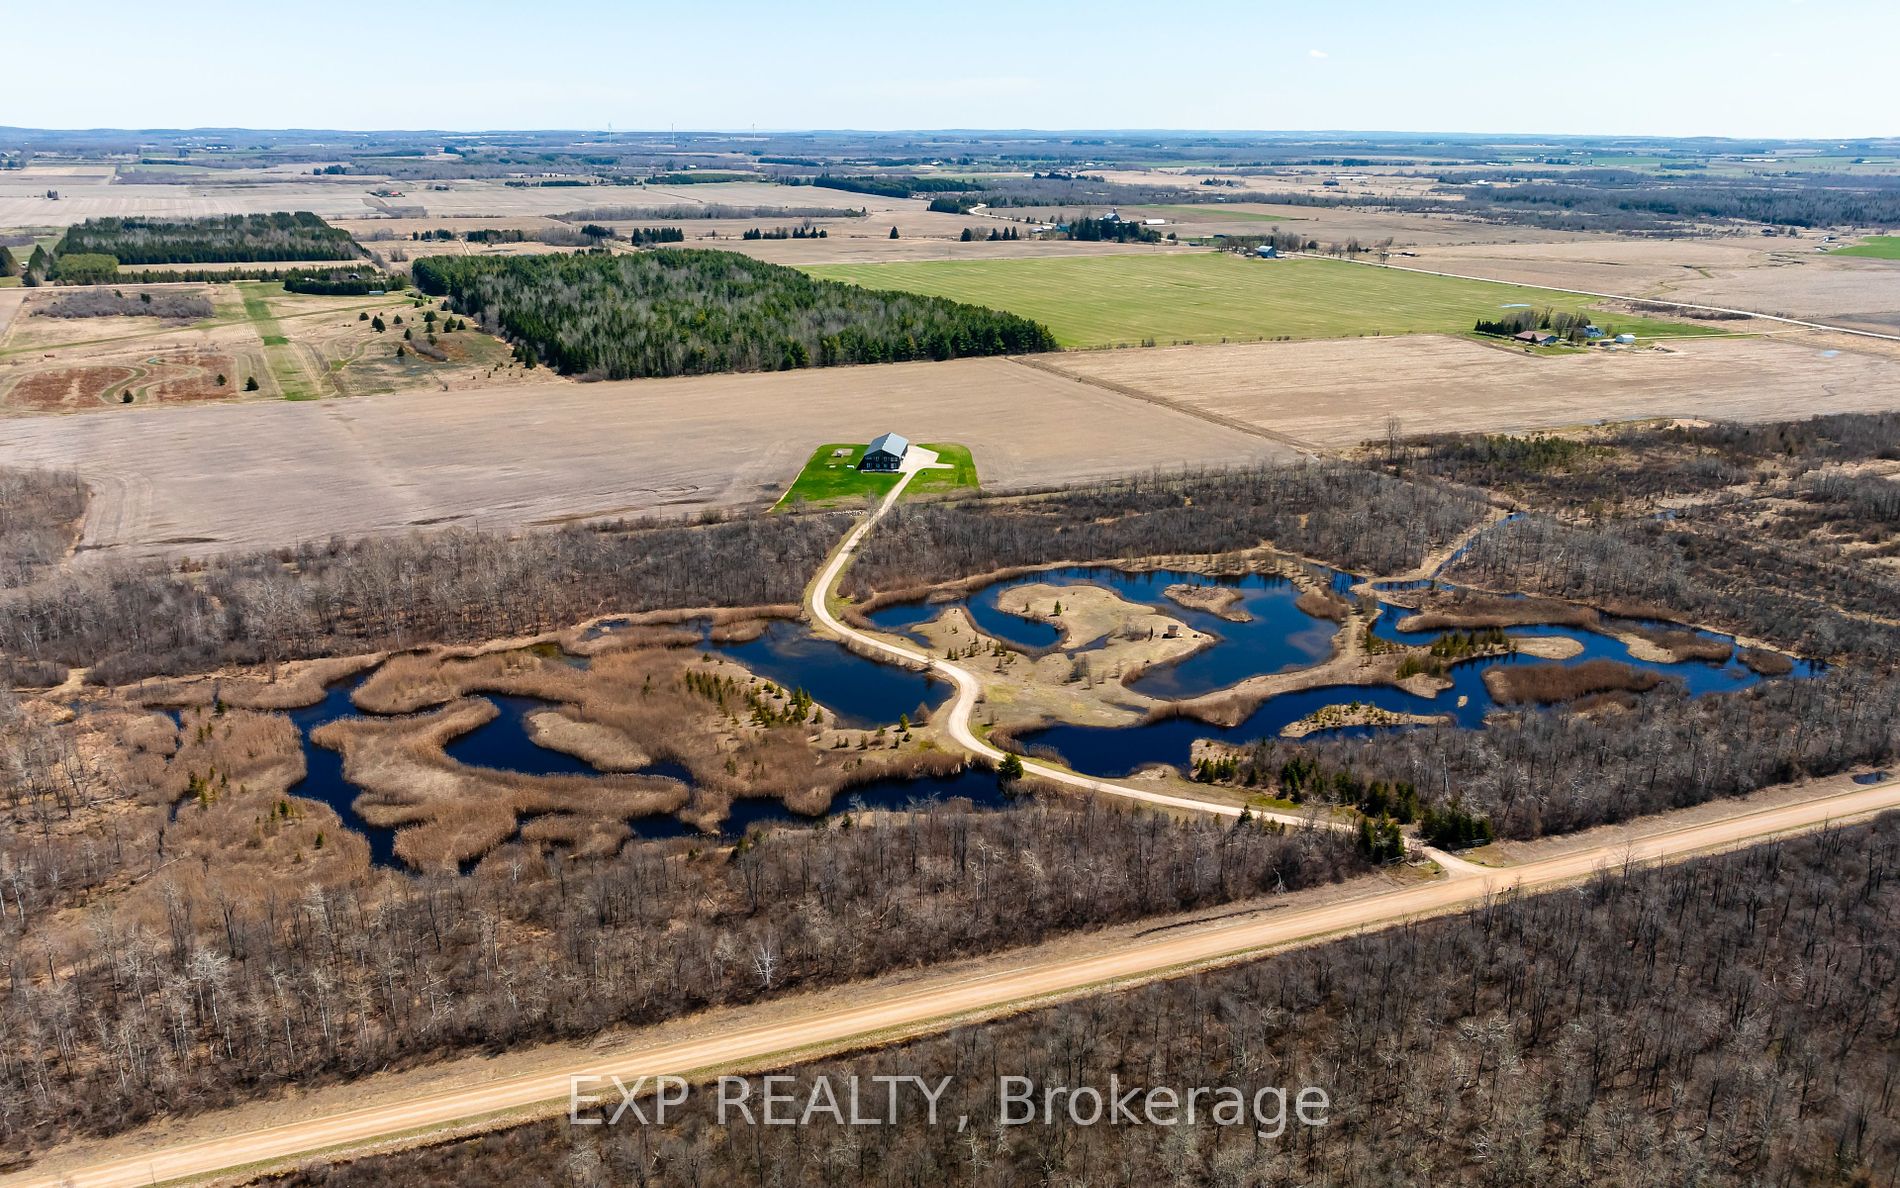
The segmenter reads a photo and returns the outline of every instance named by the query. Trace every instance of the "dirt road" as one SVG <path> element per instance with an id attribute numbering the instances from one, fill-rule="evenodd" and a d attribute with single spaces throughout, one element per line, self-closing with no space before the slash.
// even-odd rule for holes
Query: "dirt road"
<path id="1" fill-rule="evenodd" d="M 776 1022 L 753 1024 L 754 1007 L 708 1015 L 698 1039 L 661 1043 L 637 1041 L 603 1051 L 568 1045 L 564 1056 L 533 1074 L 422 1094 L 402 1101 L 279 1125 L 221 1132 L 214 1116 L 193 1128 L 220 1137 L 128 1155 L 106 1153 L 132 1143 L 114 1139 L 83 1159 L 55 1154 L 36 1169 L 0 1179 L 0 1186 L 72 1184 L 84 1188 L 122 1188 L 282 1161 L 324 1150 L 340 1150 L 423 1130 L 455 1127 L 498 1112 L 563 1109 L 573 1076 L 691 1075 L 716 1069 L 777 1067 L 811 1053 L 844 1046 L 873 1045 L 1039 1004 L 1204 968 L 1349 933 L 1461 910 L 1508 889 L 1546 890 L 1629 864 L 1677 860 L 1900 808 L 1900 780 L 1830 795 L 1567 853 L 1513 868 L 1489 870 L 1377 894 L 1156 935 L 1136 935 L 1088 956 L 1048 959 L 1032 948 L 995 975 L 927 976 L 890 988 L 891 979 L 866 987 L 850 1006 L 825 1005 L 800 1015 L 795 1000 Z"/>

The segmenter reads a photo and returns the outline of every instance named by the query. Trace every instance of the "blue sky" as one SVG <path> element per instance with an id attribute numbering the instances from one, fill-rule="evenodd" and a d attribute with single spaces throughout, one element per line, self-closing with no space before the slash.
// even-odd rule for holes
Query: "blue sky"
<path id="1" fill-rule="evenodd" d="M 528 4 L 467 0 L 454 4 L 229 0 L 89 0 L 48 25 L 49 38 L 17 40 L 0 80 L 0 123 L 51 127 L 204 126 L 386 128 L 796 129 L 800 128 L 1321 129 L 1826 137 L 1900 135 L 1900 89 L 1893 0 L 1656 0 L 1578 5 L 1366 0 L 1300 3 L 1132 0 L 975 6 L 823 0 L 801 4 L 722 0 L 705 6 L 565 0 Z M 74 49 L 70 18 L 89 31 Z"/>

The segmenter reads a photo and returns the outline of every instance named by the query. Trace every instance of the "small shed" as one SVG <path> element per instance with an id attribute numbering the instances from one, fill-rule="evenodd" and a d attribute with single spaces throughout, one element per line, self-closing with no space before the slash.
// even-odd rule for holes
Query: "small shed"
<path id="1" fill-rule="evenodd" d="M 860 460 L 858 470 L 866 472 L 894 472 L 900 469 L 910 444 L 906 438 L 895 433 L 886 432 L 870 442 Z"/>
<path id="2" fill-rule="evenodd" d="M 1256 254 L 1258 258 L 1267 259 L 1274 259 L 1279 258 L 1279 253 L 1276 247 L 1271 244 L 1262 244 L 1256 250 Z"/>
<path id="3" fill-rule="evenodd" d="M 1636 337 L 1632 334 L 1626 333 L 1616 334 L 1613 341 L 1618 344 L 1629 345 L 1636 343 Z"/>

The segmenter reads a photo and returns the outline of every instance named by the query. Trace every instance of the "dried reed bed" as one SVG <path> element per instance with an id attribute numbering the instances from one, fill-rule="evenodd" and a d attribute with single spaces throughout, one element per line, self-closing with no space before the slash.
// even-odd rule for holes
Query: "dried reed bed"
<path id="1" fill-rule="evenodd" d="M 728 659 L 672 650 L 629 650 L 598 654 L 587 674 L 588 691 L 569 712 L 577 722 L 603 727 L 651 756 L 684 764 L 695 778 L 691 800 L 678 815 L 699 828 L 714 829 L 737 799 L 769 797 L 781 800 L 789 810 L 813 816 L 825 812 L 841 789 L 878 779 L 946 774 L 962 768 L 961 758 L 933 747 L 928 735 L 905 745 L 894 731 L 874 747 L 875 734 L 809 723 L 764 725 L 753 722 L 747 692 L 761 695 L 766 683 Z M 704 678 L 731 679 L 735 692 L 722 704 L 687 687 L 688 673 Z"/>
<path id="2" fill-rule="evenodd" d="M 1329 588 L 1303 590 L 1295 600 L 1296 607 L 1303 612 L 1314 617 L 1345 623 L 1352 611 L 1354 604 Z"/>
<path id="3" fill-rule="evenodd" d="M 1592 608 L 1550 599 L 1509 597 L 1460 589 L 1448 594 L 1429 595 L 1421 600 L 1418 610 L 1400 619 L 1396 626 L 1405 632 L 1537 625 L 1559 625 L 1593 629 L 1598 626 L 1599 614 Z"/>
<path id="4" fill-rule="evenodd" d="M 1628 623 L 1614 623 L 1608 628 L 1630 648 L 1631 654 L 1639 660 L 1664 663 L 1680 663 L 1692 660 L 1723 664 L 1735 653 L 1732 641 L 1714 638 L 1684 629 L 1660 628 Z"/>
<path id="5" fill-rule="evenodd" d="M 436 652 L 399 654 L 390 658 L 353 693 L 352 701 L 359 709 L 378 714 L 403 714 L 446 703 L 474 693 L 496 693 L 536 697 L 552 701 L 574 700 L 584 692 L 585 674 L 578 668 L 524 649 L 469 655 Z"/>
<path id="6" fill-rule="evenodd" d="M 1760 648 L 1746 648 L 1741 651 L 1739 658 L 1741 663 L 1756 673 L 1763 676 L 1786 676 L 1794 670 L 1794 662 L 1792 658 L 1782 653 Z"/>
<path id="7" fill-rule="evenodd" d="M 327 686 L 384 662 L 383 653 L 310 661 L 295 661 L 273 666 L 245 667 L 202 677 L 142 682 L 127 692 L 139 705 L 174 708 L 223 706 L 265 711 L 294 709 L 312 705 L 323 699 Z"/>
<path id="8" fill-rule="evenodd" d="M 747 607 L 699 607 L 666 609 L 633 614 L 609 614 L 588 619 L 556 637 L 564 650 L 577 656 L 590 656 L 610 650 L 691 646 L 699 641 L 699 633 L 682 628 L 683 623 L 707 622 L 713 639 L 722 642 L 742 642 L 763 632 L 771 619 L 796 620 L 802 617 L 803 608 L 795 602 Z"/>
<path id="9" fill-rule="evenodd" d="M 446 742 L 490 722 L 497 712 L 492 702 L 464 699 L 430 713 L 387 720 L 356 718 L 329 723 L 313 733 L 314 742 L 343 752 L 345 777 L 364 790 L 354 808 L 373 826 L 398 829 L 394 852 L 408 864 L 420 870 L 453 870 L 512 838 L 522 815 L 566 813 L 609 822 L 678 810 L 686 801 L 686 788 L 676 780 L 628 775 L 576 776 L 533 776 L 463 766 L 442 753 Z"/>
<path id="10" fill-rule="evenodd" d="M 600 772 L 633 772 L 652 765 L 653 758 L 620 731 L 600 723 L 580 721 L 564 710 L 547 709 L 529 713 L 525 720 L 528 735 L 536 745 L 576 757 Z"/>
<path id="11" fill-rule="evenodd" d="M 1496 666 L 1484 673 L 1484 681 L 1493 698 L 1501 704 L 1556 704 L 1594 695 L 1621 692 L 1647 693 L 1663 681 L 1657 674 L 1625 663 L 1606 659 L 1595 659 L 1568 666 L 1550 663 Z"/>

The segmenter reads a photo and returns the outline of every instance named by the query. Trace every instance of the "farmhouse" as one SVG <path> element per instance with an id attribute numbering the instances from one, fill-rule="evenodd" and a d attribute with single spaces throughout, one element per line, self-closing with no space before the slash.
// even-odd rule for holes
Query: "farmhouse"
<path id="1" fill-rule="evenodd" d="M 1557 335 L 1542 331 L 1526 330 L 1517 333 L 1513 337 L 1517 340 L 1531 345 L 1542 346 L 1555 345 L 1559 340 Z"/>
<path id="2" fill-rule="evenodd" d="M 858 467 L 860 471 L 879 472 L 891 472 L 899 469 L 910 444 L 907 439 L 895 433 L 887 432 L 874 439 L 867 447 Z"/>
<path id="3" fill-rule="evenodd" d="M 1276 259 L 1280 257 L 1277 248 L 1271 244 L 1263 244 L 1256 248 L 1256 254 L 1259 258 L 1266 259 Z"/>

